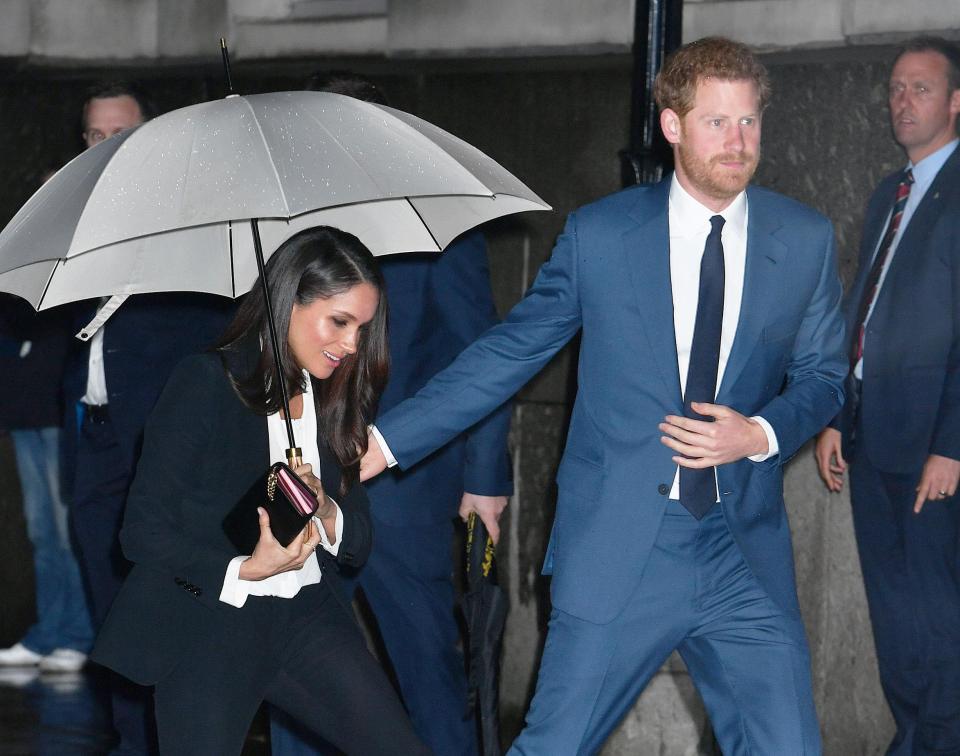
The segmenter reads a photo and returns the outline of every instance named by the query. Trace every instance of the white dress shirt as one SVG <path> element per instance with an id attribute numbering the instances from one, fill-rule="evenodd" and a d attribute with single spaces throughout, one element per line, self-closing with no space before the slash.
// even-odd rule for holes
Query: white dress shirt
<path id="1" fill-rule="evenodd" d="M 288 571 L 257 581 L 242 580 L 239 576 L 240 566 L 250 556 L 238 556 L 229 562 L 219 600 L 239 608 L 243 606 L 248 596 L 274 596 L 284 598 L 291 598 L 297 595 L 302 587 L 320 582 L 322 576 L 316 555 L 311 553 L 301 569 Z M 305 370 L 306 388 L 303 394 L 303 410 L 301 418 L 292 420 L 295 437 L 301 445 L 304 463 L 312 465 L 314 476 L 320 477 L 320 458 L 317 440 L 317 418 L 309 376 Z M 270 463 L 285 461 L 285 451 L 288 446 L 285 422 L 278 412 L 267 417 Z M 320 520 L 315 517 L 314 522 L 320 535 L 320 544 L 325 550 L 334 555 L 338 554 L 343 528 L 342 511 L 336 505 L 335 542 L 331 544 Z"/>
<path id="2" fill-rule="evenodd" d="M 92 337 L 89 343 L 88 368 L 86 392 L 81 399 L 82 403 L 89 405 L 104 405 L 108 403 L 108 397 L 105 374 L 103 354 L 104 328 L 99 328 Z"/>
<path id="3" fill-rule="evenodd" d="M 688 193 L 674 175 L 670 189 L 668 214 L 671 280 L 675 333 L 681 391 L 685 390 L 694 333 L 699 294 L 700 267 L 707 237 L 711 231 L 710 217 L 721 214 L 725 221 L 721 236 L 724 254 L 724 300 L 720 350 L 717 377 L 717 390 L 721 384 L 739 322 L 746 262 L 748 209 L 745 191 L 740 193 L 720 214 L 702 205 Z M 749 457 L 758 463 L 779 453 L 776 435 L 767 421 L 759 417 L 754 417 L 764 430 L 768 443 L 768 453 Z M 678 465 L 670 494 L 671 499 L 680 499 Z"/>
<path id="4" fill-rule="evenodd" d="M 909 162 L 907 168 L 912 170 L 914 180 L 907 199 L 898 229 L 891 244 L 891 248 L 877 283 L 877 290 L 864 321 L 865 325 L 869 321 L 900 241 L 913 215 L 936 176 L 945 163 L 957 148 L 960 140 L 955 139 L 920 161 L 915 165 Z M 854 368 L 854 376 L 862 381 L 863 373 L 863 355 Z M 882 234 L 872 255 L 870 263 L 872 265 L 885 234 Z M 883 225 L 884 231 L 889 223 L 893 203 Z"/>

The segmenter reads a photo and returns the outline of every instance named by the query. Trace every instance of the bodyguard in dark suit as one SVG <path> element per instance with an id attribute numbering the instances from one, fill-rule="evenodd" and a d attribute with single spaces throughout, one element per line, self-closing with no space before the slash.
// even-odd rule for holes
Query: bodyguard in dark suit
<path id="1" fill-rule="evenodd" d="M 95 628 L 101 625 L 130 565 L 122 556 L 118 536 L 128 491 L 135 470 L 147 418 L 174 366 L 186 355 L 196 353 L 213 343 L 227 322 L 232 305 L 222 298 L 192 294 L 130 296 L 88 343 L 76 342 L 64 377 L 65 441 L 64 487 L 70 499 L 72 522 Z M 83 137 L 88 148 L 127 128 L 135 127 L 152 114 L 149 103 L 139 90 L 127 84 L 111 83 L 92 89 L 83 109 Z M 142 754 L 150 751 L 153 726 L 145 719 L 150 708 L 143 691 L 125 686 L 118 678 L 113 694 L 113 721 L 120 738 L 118 753 Z M 76 333 L 96 314 L 96 303 L 80 308 L 72 333 Z"/>
<path id="2" fill-rule="evenodd" d="M 390 450 L 369 449 L 364 475 L 381 471 L 392 452 L 400 466 L 409 466 L 512 395 L 582 328 L 576 401 L 558 479 L 559 499 L 544 571 L 551 573 L 553 608 L 533 703 L 511 754 L 595 754 L 671 651 L 679 649 L 705 702 L 724 754 L 820 754 L 820 740 L 813 702 L 807 645 L 797 603 L 790 536 L 783 503 L 782 465 L 840 406 L 845 363 L 832 228 L 825 218 L 796 202 L 748 185 L 759 159 L 761 112 L 770 92 L 765 71 L 745 46 L 715 37 L 691 43 L 670 57 L 657 81 L 662 131 L 675 150 L 676 173 L 657 185 L 634 187 L 581 208 L 570 216 L 552 254 L 522 302 L 415 396 L 382 417 L 376 425 Z"/>
<path id="3" fill-rule="evenodd" d="M 458 438 L 409 470 L 382 476 L 368 485 L 374 528 L 374 549 L 358 580 L 374 612 L 414 726 L 435 753 L 467 756 L 477 750 L 474 718 L 466 716 L 466 679 L 455 610 L 456 602 L 451 573 L 452 518 L 479 510 L 492 522 L 491 530 L 513 487 L 507 444 L 511 407 L 506 404 Z M 484 237 L 477 231 L 457 240 L 438 257 L 414 259 L 390 258 L 380 261 L 390 304 L 391 376 L 381 401 L 381 413 L 410 397 L 482 333 L 498 321 L 492 298 Z"/>
<path id="4" fill-rule="evenodd" d="M 910 158 L 907 167 L 883 179 L 871 198 L 866 211 L 858 274 L 845 302 L 851 366 L 844 410 L 818 438 L 816 454 L 821 475 L 830 490 L 839 491 L 848 465 L 854 522 L 875 640 L 881 681 L 898 729 L 888 754 L 960 753 L 960 573 L 958 562 L 960 515 L 956 494 L 960 472 L 960 157 L 956 124 L 960 106 L 960 49 L 942 39 L 922 38 L 909 43 L 897 57 L 890 77 L 889 104 L 894 136 Z"/>
<path id="5" fill-rule="evenodd" d="M 496 538 L 498 518 L 513 490 L 507 446 L 511 407 L 506 404 L 465 433 L 411 469 L 382 476 L 368 484 L 375 543 L 370 558 L 348 585 L 349 592 L 359 583 L 373 611 L 407 710 L 418 733 L 438 756 L 469 756 L 477 751 L 476 724 L 467 711 L 467 682 L 458 626 L 451 562 L 454 517 L 477 511 Z M 479 231 L 456 238 L 441 254 L 378 257 L 389 300 L 390 377 L 378 410 L 384 413 L 415 393 L 483 332 L 498 321 L 491 289 L 485 239 Z M 381 104 L 389 104 L 375 83 L 346 71 L 315 76 L 308 87 Z M 323 753 L 326 748 L 288 719 L 275 715 L 271 739 L 274 756 Z"/>

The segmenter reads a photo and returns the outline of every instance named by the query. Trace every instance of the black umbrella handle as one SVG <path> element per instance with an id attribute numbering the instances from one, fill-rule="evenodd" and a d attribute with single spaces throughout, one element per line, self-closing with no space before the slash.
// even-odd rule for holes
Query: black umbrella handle
<path id="1" fill-rule="evenodd" d="M 231 70 L 229 55 L 225 38 L 221 37 L 220 42 L 222 58 L 228 91 L 228 96 L 236 93 L 235 92 L 232 81 Z"/>
<path id="2" fill-rule="evenodd" d="M 282 368 L 279 343 L 277 336 L 274 314 L 267 281 L 261 240 L 257 219 L 253 218 L 251 222 L 251 226 L 256 260 L 265 303 L 267 321 L 278 380 L 280 386 L 284 413 L 284 418 L 288 437 L 289 447 L 286 451 L 288 461 L 292 467 L 298 466 L 302 457 L 302 453 L 295 443 L 290 411 L 288 390 Z"/>

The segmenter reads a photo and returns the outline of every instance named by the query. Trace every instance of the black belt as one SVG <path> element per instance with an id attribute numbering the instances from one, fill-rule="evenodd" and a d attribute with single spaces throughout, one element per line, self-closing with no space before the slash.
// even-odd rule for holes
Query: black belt
<path id="1" fill-rule="evenodd" d="M 84 403 L 84 421 L 96 424 L 103 424 L 109 422 L 110 418 L 109 409 L 109 405 L 105 404 L 101 405 L 92 405 Z"/>

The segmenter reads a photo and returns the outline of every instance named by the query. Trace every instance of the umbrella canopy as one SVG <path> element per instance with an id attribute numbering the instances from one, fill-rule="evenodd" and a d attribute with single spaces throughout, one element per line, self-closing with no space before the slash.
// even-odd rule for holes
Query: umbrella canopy
<path id="1" fill-rule="evenodd" d="M 466 549 L 466 591 L 462 599 L 468 637 L 469 690 L 470 700 L 479 717 L 483 756 L 497 756 L 501 754 L 499 731 L 499 663 L 502 638 L 509 606 L 508 596 L 498 584 L 495 557 L 495 548 L 484 524 L 474 512 L 468 517 Z"/>
<path id="2" fill-rule="evenodd" d="M 550 208 L 507 170 L 472 146 L 421 119 L 398 110 L 326 92 L 283 92 L 217 100 L 173 111 L 104 142 L 78 156 L 38 190 L 0 234 L 0 289 L 23 296 L 38 309 L 94 296 L 187 290 L 234 296 L 247 292 L 258 275 L 250 220 L 257 219 L 266 257 L 297 230 L 328 224 L 356 234 L 375 254 L 441 250 L 461 232 L 492 218 L 527 210 Z"/>

